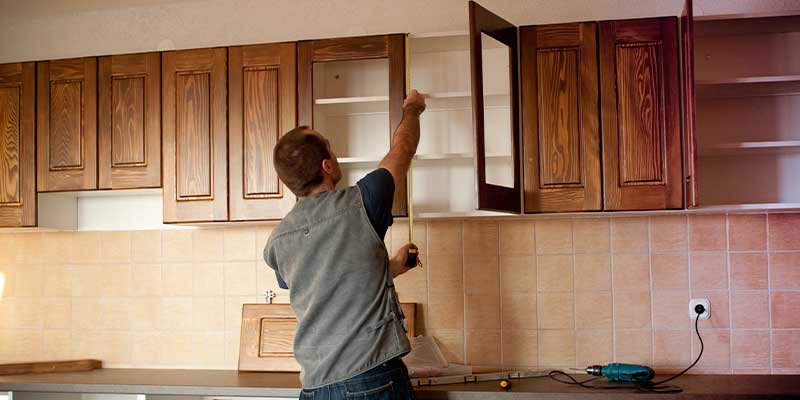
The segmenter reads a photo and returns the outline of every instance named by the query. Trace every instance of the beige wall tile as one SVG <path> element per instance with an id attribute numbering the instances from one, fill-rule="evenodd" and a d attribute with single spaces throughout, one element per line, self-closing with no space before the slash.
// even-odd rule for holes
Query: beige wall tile
<path id="1" fill-rule="evenodd" d="M 42 245 L 40 249 L 42 257 L 42 261 L 49 264 L 54 263 L 62 263 L 71 259 L 72 245 L 72 232 L 47 232 L 42 234 Z"/>
<path id="2" fill-rule="evenodd" d="M 255 247 L 255 252 L 252 258 L 258 260 L 263 260 L 263 251 L 265 247 L 269 237 L 274 229 L 274 226 L 270 225 L 266 226 L 260 226 L 256 228 Z"/>
<path id="3" fill-rule="evenodd" d="M 187 331 L 191 329 L 193 324 L 193 302 L 191 297 L 171 297 L 169 298 L 162 298 L 159 312 L 160 316 L 160 321 L 159 325 L 161 329 L 169 331 Z"/>
<path id="4" fill-rule="evenodd" d="M 726 219 L 724 214 L 717 215 L 711 214 L 709 215 L 693 215 L 689 216 L 690 240 L 690 250 L 695 251 L 725 250 L 727 246 L 726 223 Z"/>
<path id="5" fill-rule="evenodd" d="M 225 362 L 225 337 L 223 332 L 210 332 L 206 333 L 196 333 L 192 335 L 192 343 L 194 348 L 192 364 L 193 367 L 210 368 L 222 368 Z"/>
<path id="6" fill-rule="evenodd" d="M 484 330 L 467 330 L 465 334 L 466 346 L 466 360 L 469 365 L 494 366 L 501 366 L 501 335 L 499 329 L 486 329 Z"/>
<path id="7" fill-rule="evenodd" d="M 13 325 L 17 328 L 32 329 L 42 329 L 44 325 L 44 303 L 41 298 L 23 298 L 19 297 L 13 300 L 13 306 L 14 310 L 12 316 Z"/>
<path id="8" fill-rule="evenodd" d="M 257 276 L 254 262 L 226 262 L 224 265 L 225 296 L 235 295 L 234 296 L 256 295 L 257 285 Z"/>
<path id="9" fill-rule="evenodd" d="M 131 249 L 131 234 L 127 231 L 112 231 L 110 232 L 103 232 L 101 239 L 101 257 L 104 262 L 129 262 L 131 259 L 132 250 Z"/>
<path id="10" fill-rule="evenodd" d="M 800 250 L 800 213 L 777 213 L 768 215 L 769 235 L 769 249 L 774 250 Z"/>
<path id="11" fill-rule="evenodd" d="M 162 328 L 161 324 L 162 320 L 161 313 L 161 298 L 157 297 L 148 297 L 144 298 L 136 298 L 131 300 L 131 314 L 130 329 L 133 331 L 150 331 L 157 330 Z"/>
<path id="12" fill-rule="evenodd" d="M 93 329 L 98 325 L 100 319 L 100 300 L 97 298 L 72 298 L 72 309 L 71 328 L 80 330 Z"/>
<path id="13" fill-rule="evenodd" d="M 571 367 L 575 366 L 576 359 L 575 330 L 540 330 L 538 333 L 538 341 L 539 367 Z"/>
<path id="14" fill-rule="evenodd" d="M 161 232 L 161 255 L 164 261 L 175 261 L 190 260 L 192 257 L 192 231 L 188 230 L 165 230 Z"/>
<path id="15" fill-rule="evenodd" d="M 651 258 L 652 280 L 654 289 L 685 289 L 689 287 L 688 272 L 688 257 L 686 253 L 676 253 L 672 254 L 653 254 Z"/>
<path id="16" fill-rule="evenodd" d="M 651 218 L 651 249 L 653 253 L 676 252 L 684 252 L 687 250 L 688 238 L 687 232 L 688 228 L 687 216 L 682 215 L 677 216 L 660 216 Z"/>
<path id="17" fill-rule="evenodd" d="M 773 344 L 772 349 L 773 372 L 782 373 L 775 370 L 781 368 L 793 369 L 783 373 L 790 373 L 800 368 L 800 357 L 798 357 L 797 350 L 800 346 L 800 336 L 796 332 L 788 331 L 775 331 L 772 335 Z"/>
<path id="18" fill-rule="evenodd" d="M 465 363 L 464 348 L 464 343 L 465 335 L 463 330 L 449 329 L 427 329 L 427 335 L 432 336 L 438 345 L 442 354 L 449 363 Z"/>
<path id="19" fill-rule="evenodd" d="M 576 329 L 610 329 L 612 326 L 612 301 L 611 292 L 604 292 L 597 291 L 593 292 L 575 292 L 575 325 Z"/>
<path id="20" fill-rule="evenodd" d="M 502 325 L 503 329 L 514 329 L 525 330 L 538 328 L 537 321 L 537 295 L 533 293 L 528 293 L 516 292 L 514 293 L 508 293 L 501 296 L 501 307 Z"/>
<path id="21" fill-rule="evenodd" d="M 14 296 L 21 297 L 38 297 L 42 296 L 44 287 L 43 282 L 44 275 L 43 274 L 44 267 L 41 265 L 32 264 L 30 265 L 19 265 L 14 269 L 14 273 L 11 279 L 14 289 Z"/>
<path id="22" fill-rule="evenodd" d="M 50 360 L 68 360 L 71 356 L 71 331 L 67 329 L 62 330 L 43 330 L 43 358 Z"/>
<path id="23" fill-rule="evenodd" d="M 72 312 L 72 299 L 68 297 L 54 297 L 52 298 L 48 298 L 43 302 L 44 314 L 44 327 L 48 329 L 67 329 L 71 328 Z"/>
<path id="24" fill-rule="evenodd" d="M 730 368 L 731 364 L 730 339 L 730 330 L 701 330 L 701 334 L 704 342 L 704 349 L 703 356 L 700 360 L 697 365 L 702 368 Z M 700 345 L 696 335 L 692 335 L 692 359 L 696 358 L 699 353 Z"/>
<path id="25" fill-rule="evenodd" d="M 541 255 L 537 257 L 536 265 L 537 277 L 537 290 L 540 292 L 557 291 L 571 291 L 573 288 L 573 256 L 569 255 Z"/>
<path id="26" fill-rule="evenodd" d="M 100 320 L 98 324 L 94 329 L 117 330 L 129 330 L 132 313 L 131 310 L 131 298 L 125 297 L 106 297 L 100 299 Z"/>
<path id="27" fill-rule="evenodd" d="M 82 264 L 84 265 L 71 264 L 66 267 L 66 271 L 72 296 L 97 296 L 101 293 L 102 279 L 102 266 L 94 264 Z"/>
<path id="28" fill-rule="evenodd" d="M 711 291 L 691 290 L 691 298 L 704 298 L 709 300 L 712 309 L 711 316 L 708 320 L 700 320 L 699 325 L 700 329 L 726 329 L 730 327 L 729 310 L 729 292 L 715 290 Z M 691 321 L 692 327 L 694 326 L 694 321 Z"/>
<path id="29" fill-rule="evenodd" d="M 431 256 L 435 255 L 444 254 L 450 255 L 463 253 L 461 221 L 438 221 L 436 222 L 430 222 L 428 226 L 428 252 Z"/>
<path id="30" fill-rule="evenodd" d="M 224 259 L 228 261 L 233 261 L 261 259 L 261 257 L 255 258 L 254 251 L 256 244 L 256 230 L 247 226 L 246 228 L 226 228 L 223 232 L 224 246 L 223 251 Z"/>
<path id="31" fill-rule="evenodd" d="M 731 289 L 767 289 L 769 286 L 768 258 L 767 253 L 729 253 L 730 265 Z M 772 264 L 772 279 L 776 278 L 776 261 L 773 257 Z M 777 253 L 770 256 L 782 256 L 787 253 Z M 775 286 L 773 280 L 773 289 Z M 800 265 L 798 261 L 797 265 Z"/>
<path id="32" fill-rule="evenodd" d="M 70 261 L 75 263 L 96 262 L 102 260 L 100 250 L 101 252 L 100 240 L 101 242 L 101 233 L 97 232 L 74 232 L 73 235 L 72 256 Z"/>
<path id="33" fill-rule="evenodd" d="M 734 367 L 745 368 L 770 367 L 770 332 L 764 332 L 734 331 L 732 338 L 732 364 Z"/>
<path id="34" fill-rule="evenodd" d="M 463 278 L 462 259 L 460 255 L 448 255 L 430 254 L 428 258 L 430 263 L 426 267 L 428 274 L 428 286 L 431 294 L 438 293 L 446 294 L 461 293 L 463 289 Z"/>
<path id="35" fill-rule="evenodd" d="M 394 281 L 400 300 L 404 302 L 427 302 L 427 267 L 421 268 L 417 267 L 399 276 L 394 278 Z M 424 267 L 427 263 L 424 256 L 421 256 Z"/>
<path id="36" fill-rule="evenodd" d="M 694 289 L 728 289 L 727 253 L 721 252 L 705 252 L 703 253 L 693 253 L 690 260 L 691 278 L 691 287 Z"/>
<path id="37" fill-rule="evenodd" d="M 41 330 L 19 329 L 8 332 L 8 339 L 7 343 L 14 343 L 10 350 L 10 360 L 18 362 L 33 360 L 42 360 L 43 350 L 43 335 Z"/>
<path id="38" fill-rule="evenodd" d="M 653 305 L 653 325 L 655 329 L 679 329 L 683 330 L 688 329 L 690 325 L 690 321 L 687 317 L 687 313 L 689 301 L 689 292 L 686 290 L 656 290 L 652 293 Z"/>
<path id="39" fill-rule="evenodd" d="M 72 331 L 72 358 L 97 358 L 102 360 L 105 367 L 115 367 L 124 366 L 130 363 L 132 350 L 130 333 L 126 332 L 96 331 Z"/>
<path id="40" fill-rule="evenodd" d="M 766 214 L 732 214 L 728 216 L 728 222 L 729 250 L 762 250 L 766 249 Z"/>
<path id="41" fill-rule="evenodd" d="M 100 296 L 130 296 L 132 289 L 132 268 L 130 264 L 108 264 L 102 266 L 102 282 L 100 290 Z"/>
<path id="42" fill-rule="evenodd" d="M 238 369 L 238 365 L 240 342 L 240 336 L 238 332 L 227 332 L 226 330 L 225 334 L 225 369 Z"/>
<path id="43" fill-rule="evenodd" d="M 154 332 L 135 332 L 131 334 L 132 352 L 131 363 L 134 367 L 141 368 L 154 367 L 160 365 L 160 357 L 161 339 L 162 333 Z"/>
<path id="44" fill-rule="evenodd" d="M 43 246 L 41 240 L 41 233 L 35 232 L 30 232 L 28 233 L 20 233 L 14 234 L 12 248 L 8 249 L 14 263 L 21 264 L 33 264 L 42 262 L 42 254 L 41 250 Z"/>
<path id="45" fill-rule="evenodd" d="M 651 365 L 653 360 L 652 349 L 652 331 L 648 330 L 619 330 L 615 332 L 615 350 L 617 362 L 637 364 Z"/>
<path id="46" fill-rule="evenodd" d="M 537 221 L 535 225 L 535 238 L 537 254 L 557 254 L 572 253 L 573 249 L 572 236 L 572 224 L 570 220 L 554 219 L 552 220 L 545 220 Z"/>
<path id="47" fill-rule="evenodd" d="M 538 313 L 537 311 L 539 329 L 574 329 L 574 298 L 572 292 L 565 293 L 559 292 L 551 293 L 539 293 L 537 300 Z"/>
<path id="48" fill-rule="evenodd" d="M 253 304 L 259 302 L 257 296 L 225 296 L 225 330 L 229 332 L 240 332 L 242 313 L 242 304 Z"/>
<path id="49" fill-rule="evenodd" d="M 498 226 L 496 222 L 470 221 L 464 221 L 463 226 L 464 254 L 466 259 L 473 257 L 486 257 L 498 254 L 499 238 Z"/>
<path id="50" fill-rule="evenodd" d="M 684 368 L 684 366 L 690 363 L 691 345 L 691 332 L 686 330 L 679 331 L 671 330 L 655 330 L 654 335 L 653 351 L 654 365 L 657 367 L 677 367 Z"/>
<path id="51" fill-rule="evenodd" d="M 575 332 L 576 338 L 576 357 L 578 366 L 584 366 L 611 363 L 613 360 L 613 350 L 612 332 L 610 328 L 607 329 L 591 330 L 578 330 Z"/>
<path id="52" fill-rule="evenodd" d="M 194 260 L 206 262 L 211 261 L 222 261 L 224 257 L 224 230 L 218 228 L 214 229 L 201 229 L 192 231 L 192 252 Z"/>
<path id="53" fill-rule="evenodd" d="M 647 252 L 649 248 L 648 221 L 648 217 L 636 217 L 632 218 L 627 217 L 623 218 L 611 218 L 611 244 L 613 253 L 640 253 Z"/>
<path id="54" fill-rule="evenodd" d="M 466 329 L 470 330 L 475 329 L 499 329 L 500 325 L 500 299 L 498 296 L 480 295 L 467 295 L 465 298 L 465 313 Z"/>
<path id="55" fill-rule="evenodd" d="M 586 219 L 577 219 L 573 221 L 573 233 L 575 253 L 607 253 L 610 248 L 610 223 L 608 218 L 588 218 Z"/>
<path id="56" fill-rule="evenodd" d="M 160 261 L 162 257 L 162 231 L 133 231 L 131 234 L 132 258 L 134 262 L 147 263 Z"/>
<path id="57" fill-rule="evenodd" d="M 131 295 L 137 297 L 154 297 L 162 295 L 163 282 L 162 281 L 162 268 L 161 264 L 132 264 Z"/>
<path id="58" fill-rule="evenodd" d="M 734 291 L 731 295 L 731 327 L 735 329 L 737 328 L 752 329 L 765 329 L 770 327 L 770 316 L 769 293 L 765 290 L 760 290 L 756 291 Z"/>
<path id="59" fill-rule="evenodd" d="M 43 295 L 47 297 L 66 297 L 72 295 L 72 289 L 70 283 L 70 275 L 66 267 L 61 264 L 48 264 L 44 266 L 43 289 Z"/>
<path id="60" fill-rule="evenodd" d="M 193 330 L 202 332 L 215 331 L 223 331 L 225 328 L 225 302 L 223 297 L 194 297 L 192 306 L 193 320 L 192 326 Z"/>
<path id="61" fill-rule="evenodd" d="M 224 293 L 224 282 L 223 265 L 220 263 L 195 263 L 193 266 L 193 296 L 222 296 Z"/>
<path id="62" fill-rule="evenodd" d="M 535 225 L 533 221 L 501 221 L 499 224 L 499 253 L 502 255 L 534 255 L 536 251 L 534 237 Z"/>
<path id="63" fill-rule="evenodd" d="M 534 291 L 537 286 L 536 276 L 537 274 L 536 265 L 534 256 L 522 255 L 511 255 L 505 256 L 501 255 L 499 259 L 500 261 L 500 281 L 501 293 L 520 292 L 529 292 Z"/>
<path id="64" fill-rule="evenodd" d="M 645 254 L 616 254 L 612 257 L 613 279 L 613 284 L 614 290 L 649 290 L 650 284 L 649 257 Z"/>
<path id="65" fill-rule="evenodd" d="M 191 263 L 162 263 L 162 296 L 191 296 L 193 292 L 193 268 Z"/>
<path id="66" fill-rule="evenodd" d="M 772 289 L 800 289 L 800 252 L 787 252 L 783 253 L 772 253 L 769 255 L 770 265 L 770 280 Z"/>
<path id="67" fill-rule="evenodd" d="M 464 263 L 465 294 L 469 295 L 480 295 L 498 297 L 500 288 L 498 258 L 497 254 L 493 256 L 465 256 Z"/>
<path id="68" fill-rule="evenodd" d="M 396 253 L 401 248 L 408 243 L 408 223 L 404 221 L 395 221 L 389 232 L 387 232 L 387 238 L 390 242 L 388 249 L 390 253 L 390 256 Z M 413 231 L 413 243 L 417 245 L 421 253 L 427 253 L 428 248 L 427 243 L 427 223 L 415 223 Z"/>
<path id="69" fill-rule="evenodd" d="M 195 347 L 194 334 L 188 333 L 169 333 L 161 336 L 160 347 L 160 364 L 167 366 L 190 366 L 195 359 L 195 352 L 201 351 Z"/>
<path id="70" fill-rule="evenodd" d="M 574 284 L 576 290 L 611 290 L 611 257 L 607 254 L 576 254 L 574 258 Z"/>
<path id="71" fill-rule="evenodd" d="M 509 330 L 505 329 L 501 331 L 502 344 L 501 342 L 502 352 L 502 363 L 504 367 L 533 367 L 538 365 L 538 335 L 536 330 Z"/>
<path id="72" fill-rule="evenodd" d="M 649 329 L 651 326 L 651 317 L 650 292 L 614 292 L 613 296 L 615 327 L 617 329 Z"/>
<path id="73" fill-rule="evenodd" d="M 452 295 L 444 295 L 431 293 L 429 296 L 429 302 L 425 311 L 427 315 L 426 327 L 430 329 L 455 329 L 460 330 L 464 329 L 464 298 L 462 294 Z"/>

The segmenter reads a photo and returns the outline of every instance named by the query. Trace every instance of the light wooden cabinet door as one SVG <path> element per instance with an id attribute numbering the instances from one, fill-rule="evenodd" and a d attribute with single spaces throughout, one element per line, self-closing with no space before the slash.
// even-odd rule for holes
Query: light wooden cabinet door
<path id="1" fill-rule="evenodd" d="M 36 174 L 35 157 L 35 66 L 33 62 L 0 65 L 0 227 L 22 227 L 37 226 L 37 212 L 35 178 Z"/>
<path id="2" fill-rule="evenodd" d="M 162 75 L 163 178 L 163 200 L 164 222 L 190 222 L 226 221 L 228 217 L 227 187 L 227 94 L 226 61 L 227 53 L 224 47 L 194 50 L 163 52 Z"/>
<path id="3" fill-rule="evenodd" d="M 597 28 L 596 22 L 520 27 L 523 153 L 525 213 L 580 211 L 602 211 L 601 166 L 600 157 L 600 118 L 598 105 Z"/>
<path id="4" fill-rule="evenodd" d="M 99 59 L 98 108 L 98 177 L 100 189 L 156 188 L 161 186 L 161 97 L 160 93 L 161 59 L 160 53 L 105 56 Z"/>
<path id="5" fill-rule="evenodd" d="M 37 159 L 38 171 L 37 188 L 38 192 L 92 190 L 97 188 L 97 106 L 97 59 L 93 57 L 82 58 L 39 62 L 37 68 Z"/>
<path id="6" fill-rule="evenodd" d="M 604 210 L 640 210 L 681 208 L 683 204 L 683 181 L 681 151 L 681 120 L 679 96 L 678 44 L 677 21 L 675 17 L 600 22 L 600 78 L 603 151 Z"/>
<path id="7" fill-rule="evenodd" d="M 230 47 L 228 72 L 229 80 L 229 148 L 228 152 L 230 221 L 253 220 L 279 220 L 288 213 L 296 202 L 295 196 L 279 179 L 273 163 L 273 150 L 280 136 L 296 126 L 296 43 L 282 43 Z"/>

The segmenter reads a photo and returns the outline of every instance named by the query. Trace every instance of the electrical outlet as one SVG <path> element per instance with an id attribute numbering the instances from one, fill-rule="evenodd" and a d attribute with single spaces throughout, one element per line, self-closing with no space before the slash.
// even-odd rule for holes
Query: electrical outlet
<path id="1" fill-rule="evenodd" d="M 698 304 L 702 305 L 705 309 L 704 313 L 700 315 L 700 320 L 708 320 L 710 317 L 710 303 L 708 299 L 691 299 L 689 305 L 689 315 L 691 320 L 695 320 L 697 318 L 697 314 L 695 308 Z"/>

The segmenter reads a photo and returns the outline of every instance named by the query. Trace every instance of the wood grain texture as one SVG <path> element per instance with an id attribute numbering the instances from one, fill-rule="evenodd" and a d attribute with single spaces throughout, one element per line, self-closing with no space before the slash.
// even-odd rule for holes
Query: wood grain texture
<path id="1" fill-rule="evenodd" d="M 273 161 L 273 150 L 280 136 L 296 126 L 296 43 L 282 43 L 229 47 L 229 149 L 228 153 L 230 202 L 230 220 L 279 220 L 288 213 L 296 202 L 296 197 L 279 180 Z"/>
<path id="2" fill-rule="evenodd" d="M 676 17 L 602 22 L 600 26 L 600 41 L 601 112 L 603 127 L 604 210 L 640 210 L 681 208 L 683 204 L 683 182 L 681 152 L 681 130 L 678 86 L 679 82 Z"/>
<path id="3" fill-rule="evenodd" d="M 164 178 L 164 222 L 195 222 L 224 221 L 228 219 L 227 182 L 227 75 L 226 66 L 227 52 L 225 48 L 205 49 L 167 52 L 163 54 L 162 73 L 162 110 Z"/>
<path id="4" fill-rule="evenodd" d="M 30 62 L 0 65 L 0 227 L 27 227 L 36 225 L 37 209 L 35 179 L 36 172 L 35 159 L 35 64 Z"/>
<path id="5" fill-rule="evenodd" d="M 403 34 L 387 35 L 388 49 L 389 73 L 389 131 L 390 139 L 399 126 L 403 116 L 403 111 L 402 107 L 406 94 L 406 67 L 408 60 L 406 60 L 406 44 L 407 37 Z M 407 216 L 407 180 L 403 180 L 402 183 L 395 188 L 392 210 L 392 215 L 396 217 Z"/>
<path id="6" fill-rule="evenodd" d="M 599 115 L 598 108 L 597 23 L 574 23 L 521 27 L 520 34 L 524 187 L 525 212 L 547 212 L 590 211 L 602 209 Z"/>
<path id="7" fill-rule="evenodd" d="M 470 48 L 472 97 L 473 123 L 475 142 L 475 156 L 478 197 L 478 209 L 483 210 L 520 213 L 522 207 L 519 157 L 520 153 L 519 116 L 518 41 L 517 27 L 482 7 L 473 1 L 469 1 Z M 482 48 L 481 36 L 482 32 L 509 47 L 509 52 L 511 107 L 511 122 L 512 152 L 514 176 L 514 186 L 510 187 L 488 184 L 486 180 L 486 161 L 485 142 L 492 139 L 486 137 L 484 114 L 483 81 Z"/>
<path id="8" fill-rule="evenodd" d="M 106 189 L 150 188 L 161 186 L 161 55 L 157 53 L 136 54 L 108 56 L 99 58 L 98 108 L 99 132 L 98 142 L 99 188 Z"/>
<path id="9" fill-rule="evenodd" d="M 390 56 L 389 46 L 386 36 L 377 36 L 349 37 L 315 40 L 311 41 L 312 45 L 313 62 L 335 61 L 364 59 L 385 58 Z"/>
<path id="10" fill-rule="evenodd" d="M 81 359 L 82 360 L 36 362 L 28 363 L 0 364 L 0 375 L 38 374 L 43 373 L 53 373 L 76 372 L 89 371 L 102 368 L 102 361 L 91 359 Z"/>
<path id="11" fill-rule="evenodd" d="M 686 181 L 685 196 L 685 203 L 688 208 L 695 208 L 699 206 L 698 165 L 698 154 L 696 130 L 696 108 L 694 52 L 694 36 L 693 5 L 692 0 L 685 0 L 684 10 L 681 19 L 681 56 L 683 111 L 684 171 Z"/>
<path id="12" fill-rule="evenodd" d="M 293 372 L 300 371 L 300 367 L 294 359 L 293 346 L 297 321 L 290 304 L 244 304 L 242 310 L 242 318 L 239 359 L 239 371 L 270 371 Z M 416 303 L 401 303 L 401 308 L 405 317 L 407 333 L 410 337 L 416 337 Z"/>
<path id="13" fill-rule="evenodd" d="M 86 190 L 97 189 L 97 59 L 93 57 L 52 61 L 37 62 L 37 148 L 38 169 L 37 186 L 39 192 Z"/>

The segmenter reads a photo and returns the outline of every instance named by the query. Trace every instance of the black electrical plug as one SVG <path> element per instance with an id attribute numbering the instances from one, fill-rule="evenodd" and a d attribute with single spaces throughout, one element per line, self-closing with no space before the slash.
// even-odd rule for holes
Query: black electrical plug
<path id="1" fill-rule="evenodd" d="M 695 304 L 694 310 L 696 314 L 701 315 L 706 312 L 706 308 L 701 304 L 697 304 L 696 306 Z"/>

